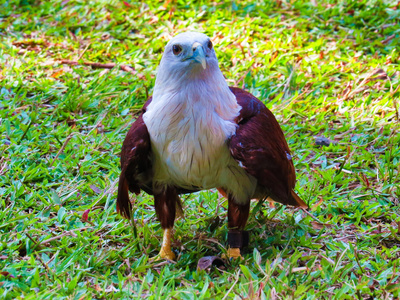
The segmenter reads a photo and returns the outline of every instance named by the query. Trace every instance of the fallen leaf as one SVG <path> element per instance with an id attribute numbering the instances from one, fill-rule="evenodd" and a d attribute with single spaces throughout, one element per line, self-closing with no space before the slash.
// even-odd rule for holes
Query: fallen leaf
<path id="1" fill-rule="evenodd" d="M 6 277 L 15 278 L 15 276 L 14 276 L 8 272 L 7 271 L 3 271 L 1 272 L 0 273 L 0 274 Z"/>
<path id="2" fill-rule="evenodd" d="M 87 222 L 88 221 L 88 217 L 90 210 L 90 209 L 86 210 L 85 210 L 83 214 L 81 219 L 82 219 L 83 222 Z"/>
<path id="3" fill-rule="evenodd" d="M 315 145 L 320 146 L 329 146 L 331 144 L 335 144 L 335 141 L 331 140 L 328 138 L 321 136 L 317 136 L 313 138 L 315 138 Z"/>
<path id="4" fill-rule="evenodd" d="M 98 187 L 94 185 L 90 185 L 90 187 L 92 190 L 93 191 L 98 194 L 102 192 L 101 191 Z"/>
<path id="5" fill-rule="evenodd" d="M 57 78 L 64 73 L 64 69 L 63 71 L 62 69 L 52 74 L 51 77 L 56 78 Z"/>
<path id="6" fill-rule="evenodd" d="M 314 229 L 320 230 L 326 227 L 330 227 L 333 225 L 329 224 L 321 223 L 315 221 L 311 221 L 311 224 Z"/>
<path id="7" fill-rule="evenodd" d="M 220 267 L 224 267 L 225 265 L 225 264 L 224 260 L 217 256 L 207 256 L 200 258 L 197 265 L 197 270 L 204 270 L 208 271 L 210 270 L 212 266 Z"/>

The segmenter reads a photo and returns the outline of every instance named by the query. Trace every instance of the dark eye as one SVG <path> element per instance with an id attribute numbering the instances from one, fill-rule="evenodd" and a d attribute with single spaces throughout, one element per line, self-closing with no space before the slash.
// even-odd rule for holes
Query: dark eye
<path id="1" fill-rule="evenodd" d="M 173 54 L 176 55 L 177 55 L 182 52 L 182 47 L 178 45 L 173 45 L 172 50 L 173 50 Z"/>
<path id="2" fill-rule="evenodd" d="M 212 40 L 209 40 L 207 46 L 210 50 L 212 49 L 213 45 L 211 41 Z"/>

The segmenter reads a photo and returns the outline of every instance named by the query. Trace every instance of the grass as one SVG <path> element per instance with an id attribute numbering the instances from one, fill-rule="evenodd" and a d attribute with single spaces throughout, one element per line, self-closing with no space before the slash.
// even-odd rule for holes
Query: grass
<path id="1" fill-rule="evenodd" d="M 400 9 L 397 1 L 245 1 L 172 1 L 141 4 L 131 1 L 43 1 L 23 0 L 0 2 L 0 298 L 49 299 L 55 298 L 80 299 L 128 298 L 171 299 L 392 299 L 400 297 L 400 152 L 399 115 Z M 115 213 L 116 186 L 119 173 L 119 152 L 124 137 L 135 115 L 152 91 L 157 68 L 164 46 L 171 36 L 188 29 L 197 30 L 212 36 L 223 73 L 231 85 L 243 87 L 262 99 L 278 118 L 293 153 L 297 174 L 296 192 L 310 205 L 310 212 L 253 202 L 248 228 L 251 232 L 251 247 L 242 260 L 233 262 L 224 270 L 196 271 L 197 260 L 205 255 L 219 255 L 225 252 L 226 229 L 226 204 L 215 191 L 205 191 L 185 198 L 185 218 L 176 222 L 173 246 L 179 256 L 175 264 L 152 260 L 159 250 L 162 231 L 156 219 L 151 198 L 144 193 L 135 199 L 135 221 L 138 237 L 134 238 L 132 226 Z M 86 67 L 82 62 L 113 63 L 133 66 L 136 75 L 116 68 L 109 70 Z M 316 146 L 316 136 L 331 140 L 330 146 Z M 79 61 L 78 65 L 62 64 L 63 59 Z"/>

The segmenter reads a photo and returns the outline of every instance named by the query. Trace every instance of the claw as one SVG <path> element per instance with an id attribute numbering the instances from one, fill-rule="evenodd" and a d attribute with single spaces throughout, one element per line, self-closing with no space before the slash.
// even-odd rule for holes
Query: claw
<path id="1" fill-rule="evenodd" d="M 242 257 L 240 252 L 240 248 L 229 248 L 227 252 L 227 256 L 228 258 L 232 258 L 236 259 L 238 258 L 243 259 L 243 257 Z"/>
<path id="2" fill-rule="evenodd" d="M 162 259 L 173 260 L 175 260 L 176 256 L 172 251 L 171 249 L 167 249 L 161 248 L 160 252 L 159 254 Z"/>
<path id="3" fill-rule="evenodd" d="M 239 259 L 237 258 L 243 259 L 240 252 L 240 248 L 228 248 L 227 252 L 226 254 L 222 254 L 222 258 L 225 259 L 229 260 L 233 258 L 234 259 Z"/>

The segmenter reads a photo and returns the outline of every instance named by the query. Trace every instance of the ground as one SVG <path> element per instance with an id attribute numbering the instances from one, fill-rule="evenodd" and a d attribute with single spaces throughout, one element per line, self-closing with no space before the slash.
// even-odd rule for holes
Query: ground
<path id="1" fill-rule="evenodd" d="M 400 4 L 396 1 L 217 1 L 164 1 L 141 4 L 131 1 L 21 1 L 1 1 L 0 11 L 0 297 L 4 299 L 22 298 L 27 299 L 109 299 L 113 298 L 186 299 L 389 299 L 399 297 L 400 279 L 400 183 L 399 84 Z M 253 201 L 249 225 L 251 243 L 242 260 L 233 261 L 224 269 L 196 270 L 197 260 L 205 255 L 221 255 L 226 252 L 226 203 L 214 189 L 184 197 L 185 218 L 176 222 L 173 244 L 177 257 L 176 263 L 153 260 L 159 251 L 162 232 L 152 206 L 152 198 L 143 193 L 135 199 L 134 222 L 130 223 L 116 214 L 115 204 L 121 144 L 130 125 L 153 88 L 158 63 L 165 45 L 171 36 L 189 29 L 204 32 L 212 38 L 222 70 L 230 85 L 244 88 L 260 98 L 276 115 L 291 148 L 297 173 L 296 192 L 311 206 L 308 211 Z M 103 69 L 83 63 L 117 64 L 114 69 Z"/>

